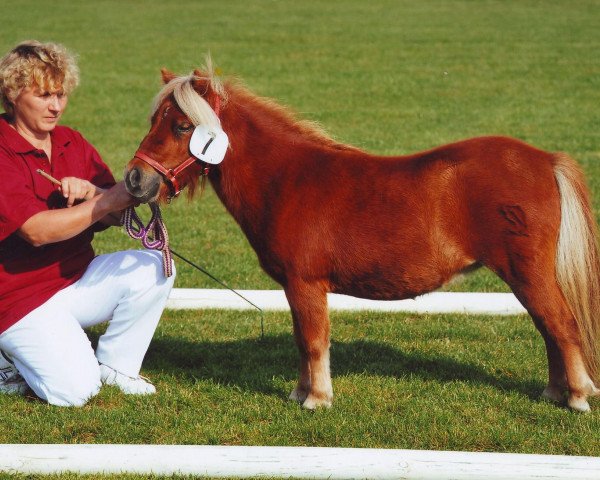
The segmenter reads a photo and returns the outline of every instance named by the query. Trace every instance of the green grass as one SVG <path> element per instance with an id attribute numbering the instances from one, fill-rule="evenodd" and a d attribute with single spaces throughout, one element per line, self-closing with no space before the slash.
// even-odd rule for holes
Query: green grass
<path id="1" fill-rule="evenodd" d="M 600 444 L 597 435 L 600 419 L 596 412 L 582 416 L 537 399 L 544 385 L 545 363 L 542 343 L 527 316 L 490 319 L 484 316 L 420 316 L 373 313 L 333 313 L 332 366 L 336 398 L 333 409 L 306 412 L 286 397 L 295 385 L 297 360 L 288 314 L 266 314 L 266 337 L 261 340 L 257 314 L 215 311 L 168 313 L 158 329 L 143 370 L 155 381 L 159 394 L 145 398 L 128 397 L 107 386 L 82 409 L 66 409 L 45 405 L 35 399 L 0 396 L 4 422 L 12 428 L 0 430 L 0 443 L 125 443 L 247 445 L 297 445 L 426 449 L 598 455 Z M 95 339 L 101 330 L 96 328 L 92 333 Z"/>
<path id="2" fill-rule="evenodd" d="M 83 82 L 72 98 L 64 122 L 81 130 L 99 149 L 118 177 L 145 134 L 150 103 L 159 88 L 161 66 L 184 74 L 200 64 L 208 50 L 225 75 L 237 76 L 258 94 L 275 98 L 306 118 L 318 121 L 337 139 L 382 154 L 408 153 L 482 133 L 512 135 L 548 150 L 566 150 L 581 162 L 590 178 L 596 206 L 600 200 L 600 145 L 600 65 L 596 58 L 600 45 L 596 1 L 515 1 L 433 0 L 418 2 L 379 0 L 373 2 L 267 1 L 249 2 L 212 0 L 182 2 L 150 0 L 81 2 L 24 0 L 4 11 L 0 47 L 3 51 L 21 39 L 32 37 L 62 41 L 79 54 Z M 174 247 L 205 265 L 237 288 L 275 288 L 274 283 L 262 273 L 243 235 L 211 193 L 189 205 L 183 198 L 164 210 Z M 455 289 L 501 291 L 506 287 L 488 273 L 479 273 Z M 100 252 L 136 245 L 116 231 L 99 236 L 96 246 Z M 183 265 L 176 286 L 205 287 L 213 284 Z"/>
<path id="3" fill-rule="evenodd" d="M 600 203 L 600 36 L 597 1 L 482 0 L 370 1 L 190 1 L 152 0 L 79 2 L 23 0 L 3 9 L 0 48 L 3 52 L 23 38 L 62 41 L 78 53 L 83 82 L 73 96 L 63 122 L 80 130 L 95 145 L 119 177 L 148 128 L 147 117 L 152 99 L 159 87 L 161 66 L 183 74 L 200 65 L 208 50 L 225 75 L 239 76 L 254 92 L 277 99 L 306 118 L 320 122 L 336 139 L 381 154 L 408 153 L 471 136 L 486 134 L 513 135 L 544 149 L 566 151 L 580 161 L 588 177 L 597 210 Z M 312 445 L 599 455 L 600 404 L 594 400 L 592 415 L 583 416 L 537 401 L 545 380 L 545 356 L 541 341 L 527 317 L 421 316 L 362 313 L 333 315 L 332 369 L 336 398 L 333 409 L 308 413 L 286 400 L 296 377 L 296 356 L 288 314 L 267 314 L 265 341 L 259 341 L 259 317 L 252 312 L 166 312 L 143 368 L 158 383 L 159 395 L 145 399 L 128 398 L 107 387 L 87 406 L 78 410 L 49 407 L 35 400 L 0 396 L 5 428 L 0 430 L 0 442 L 96 443 L 174 443 L 252 445 Z M 209 189 L 204 196 L 190 203 L 181 198 L 163 209 L 173 247 L 237 288 L 277 288 L 261 270 L 244 236 Z M 482 271 L 449 288 L 456 290 L 503 291 L 507 288 L 489 272 Z M 99 253 L 138 246 L 116 229 L 97 236 L 96 247 Z M 176 287 L 216 287 L 211 281 L 180 262 Z"/>

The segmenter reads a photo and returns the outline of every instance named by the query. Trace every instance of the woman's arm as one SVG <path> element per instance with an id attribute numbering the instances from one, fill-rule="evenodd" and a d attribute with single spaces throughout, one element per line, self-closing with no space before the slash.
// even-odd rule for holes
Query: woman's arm
<path id="1" fill-rule="evenodd" d="M 73 187 L 73 190 L 66 191 L 60 186 L 67 199 L 67 204 L 74 199 L 69 208 L 44 211 L 34 215 L 25 222 L 17 232 L 26 241 L 34 246 L 40 246 L 69 239 L 77 235 L 95 223 L 103 219 L 115 211 L 119 215 L 122 210 L 136 203 L 135 199 L 126 191 L 124 182 L 119 182 L 111 188 L 98 193 L 93 185 L 94 192 L 88 186 L 78 187 Z M 85 200 L 78 204 L 74 204 L 74 200 Z M 68 182 L 72 185 L 77 182 Z"/>

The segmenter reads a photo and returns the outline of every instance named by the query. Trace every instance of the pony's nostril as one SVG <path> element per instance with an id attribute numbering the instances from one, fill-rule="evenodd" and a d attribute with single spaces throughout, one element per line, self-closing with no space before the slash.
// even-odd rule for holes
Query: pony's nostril
<path id="1" fill-rule="evenodd" d="M 125 182 L 127 189 L 129 193 L 133 193 L 138 190 L 139 190 L 141 182 L 141 174 L 137 168 L 134 168 L 128 172 L 125 178 Z"/>
<path id="2" fill-rule="evenodd" d="M 124 180 L 126 189 L 128 193 L 139 201 L 144 203 L 156 197 L 159 192 L 160 186 L 160 177 L 149 175 L 145 175 L 142 169 L 135 167 L 125 173 Z"/>

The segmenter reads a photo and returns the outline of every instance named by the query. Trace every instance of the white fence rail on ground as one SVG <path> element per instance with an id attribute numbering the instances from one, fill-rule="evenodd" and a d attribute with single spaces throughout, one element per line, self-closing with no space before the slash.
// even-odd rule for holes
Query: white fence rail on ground
<path id="1" fill-rule="evenodd" d="M 527 313 L 513 294 L 507 293 L 472 293 L 434 292 L 411 299 L 395 301 L 379 301 L 362 299 L 338 294 L 328 294 L 329 307 L 334 310 L 356 310 L 399 311 L 419 313 L 461 313 L 507 315 Z M 173 289 L 167 303 L 167 308 L 174 309 L 250 309 L 254 307 L 232 292 L 225 289 L 180 289 Z M 283 290 L 238 290 L 239 293 L 263 310 L 289 310 L 289 306 Z"/>
<path id="2" fill-rule="evenodd" d="M 600 458 L 539 455 L 402 450 L 360 449 L 308 447 L 274 447 L 151 445 L 0 445 L 0 472 L 27 474 L 53 474 L 70 471 L 82 474 L 116 474 L 199 475 L 213 477 L 273 477 L 307 479 L 374 479 L 439 480 L 443 479 L 466 480 L 542 480 L 547 479 L 596 480 L 600 479 Z"/>

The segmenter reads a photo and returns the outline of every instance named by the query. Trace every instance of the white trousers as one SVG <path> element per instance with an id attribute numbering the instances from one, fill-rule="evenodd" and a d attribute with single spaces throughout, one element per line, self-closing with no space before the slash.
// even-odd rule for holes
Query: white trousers
<path id="1" fill-rule="evenodd" d="M 45 303 L 27 315 L 0 335 L 0 349 L 9 354 L 30 388 L 41 398 L 54 405 L 65 406 L 80 406 L 97 393 L 101 387 L 99 362 L 127 376 L 136 378 L 174 282 L 174 277 L 164 278 L 161 253 L 153 250 L 124 251 L 98 256 L 91 263 L 81 279 L 56 294 Z M 87 336 L 83 329 L 106 321 L 110 322 L 105 332 L 99 339 L 95 354 Z"/>

